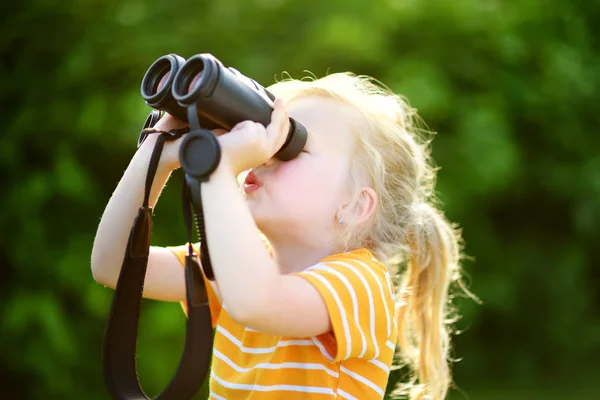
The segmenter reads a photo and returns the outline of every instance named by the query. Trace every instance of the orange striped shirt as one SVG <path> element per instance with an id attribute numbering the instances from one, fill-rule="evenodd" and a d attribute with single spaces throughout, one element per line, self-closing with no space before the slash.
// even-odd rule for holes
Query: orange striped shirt
<path id="1" fill-rule="evenodd" d="M 347 399 L 383 399 L 395 348 L 397 329 L 394 316 L 395 308 L 393 284 L 385 267 L 365 248 L 347 253 L 332 255 L 303 271 L 295 274 L 308 280 L 319 292 L 325 301 L 334 331 L 319 336 L 298 338 L 276 336 L 252 330 L 233 321 L 222 303 L 218 285 L 206 279 L 213 325 L 216 329 L 210 378 L 210 399 L 268 399 L 283 398 L 290 400 L 311 398 L 320 399 L 340 398 Z M 170 247 L 184 266 L 186 246 Z M 198 246 L 194 246 L 198 255 Z"/>

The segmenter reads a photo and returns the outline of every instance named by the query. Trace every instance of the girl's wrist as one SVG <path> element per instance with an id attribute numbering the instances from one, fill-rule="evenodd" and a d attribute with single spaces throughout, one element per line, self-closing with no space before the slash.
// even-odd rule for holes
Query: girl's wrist
<path id="1" fill-rule="evenodd" d="M 178 154 L 178 147 L 175 142 L 166 141 L 164 145 L 158 165 L 158 170 L 163 171 L 167 170 L 170 172 L 176 169 L 180 168 L 180 164 Z M 150 162 L 151 156 L 154 151 L 159 134 L 149 134 L 137 151 L 142 157 Z"/>
<path id="2" fill-rule="evenodd" d="M 230 175 L 235 177 L 239 174 L 236 170 L 236 166 L 233 162 L 231 158 L 227 153 L 222 151 L 221 154 L 221 159 L 217 168 L 213 174 L 226 175 Z"/>

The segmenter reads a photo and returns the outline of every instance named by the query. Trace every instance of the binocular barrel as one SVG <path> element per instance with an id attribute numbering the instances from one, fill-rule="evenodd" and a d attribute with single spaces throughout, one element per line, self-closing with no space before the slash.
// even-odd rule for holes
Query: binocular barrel
<path id="1" fill-rule="evenodd" d="M 170 54 L 158 58 L 149 68 L 142 79 L 141 90 L 141 94 L 147 105 L 155 109 L 166 112 L 182 121 L 187 122 L 187 113 L 186 108 L 179 104 L 173 97 L 172 88 L 176 75 L 186 62 L 184 58 L 174 54 Z M 220 128 L 220 127 L 210 120 L 203 118 L 199 118 L 203 128 L 210 129 Z"/>
<path id="2" fill-rule="evenodd" d="M 188 122 L 187 107 L 196 104 L 198 118 L 202 128 L 209 129 L 222 128 L 230 131 L 236 124 L 245 120 L 250 120 L 261 123 L 266 127 L 270 122 L 275 97 L 259 84 L 232 68 L 226 68 L 220 61 L 210 54 L 198 54 L 186 60 L 177 55 L 171 54 L 159 58 L 153 63 L 144 76 L 141 87 L 142 96 L 149 106 L 168 113 L 183 121 Z M 306 129 L 299 123 L 290 117 L 290 129 L 285 143 L 276 156 L 285 161 L 295 158 L 302 150 L 306 142 Z"/>

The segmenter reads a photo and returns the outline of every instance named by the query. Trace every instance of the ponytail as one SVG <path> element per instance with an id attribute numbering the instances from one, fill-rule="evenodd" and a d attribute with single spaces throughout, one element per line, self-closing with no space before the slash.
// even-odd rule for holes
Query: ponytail
<path id="1" fill-rule="evenodd" d="M 378 204 L 370 223 L 345 228 L 344 249 L 366 247 L 395 274 L 398 265 L 407 265 L 398 283 L 397 328 L 400 360 L 412 371 L 411 380 L 402 383 L 392 394 L 416 400 L 444 400 L 451 382 L 449 360 L 451 323 L 455 322 L 456 314 L 450 307 L 449 287 L 456 282 L 467 296 L 479 302 L 461 283 L 459 265 L 461 250 L 459 234 L 440 212 L 425 200 L 435 198 L 436 169 L 430 157 L 428 132 L 416 112 L 404 98 L 383 87 L 370 77 L 347 74 L 330 74 L 324 78 L 308 81 L 287 80 L 269 88 L 277 95 L 291 99 L 307 95 L 325 95 L 356 111 L 348 120 L 353 132 L 354 143 L 350 166 L 350 181 L 357 189 L 368 183 L 377 192 Z"/>
<path id="2" fill-rule="evenodd" d="M 451 381 L 451 376 L 448 362 L 449 354 L 450 333 L 448 325 L 449 301 L 448 291 L 450 284 L 458 279 L 459 273 L 458 265 L 460 256 L 459 235 L 440 212 L 427 203 L 421 203 L 411 208 L 407 231 L 408 265 L 400 287 L 397 318 L 398 328 L 398 342 L 404 363 L 412 370 L 413 376 L 411 381 L 401 386 L 399 391 L 409 395 L 410 399 L 424 399 L 441 400 L 445 398 Z"/>

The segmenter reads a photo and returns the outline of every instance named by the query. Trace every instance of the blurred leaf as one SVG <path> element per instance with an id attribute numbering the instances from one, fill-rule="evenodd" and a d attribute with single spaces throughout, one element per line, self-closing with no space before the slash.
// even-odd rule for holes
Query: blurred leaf
<path id="1" fill-rule="evenodd" d="M 135 151 L 138 132 L 149 111 L 138 92 L 145 69 L 160 55 L 176 53 L 186 57 L 207 51 L 267 86 L 286 70 L 294 77 L 343 71 L 372 75 L 409 100 L 435 134 L 432 153 L 440 169 L 437 188 L 449 218 L 463 226 L 468 260 L 464 265 L 470 288 L 484 301 L 482 306 L 460 297 L 455 301 L 463 317 L 456 326 L 463 332 L 453 339 L 453 356 L 461 358 L 452 371 L 459 388 L 451 397 L 480 399 L 596 398 L 600 336 L 600 281 L 598 249 L 600 217 L 600 140 L 596 132 L 600 77 L 597 27 L 600 15 L 598 2 L 489 1 L 343 0 L 212 1 L 70 0 L 59 2 L 32 0 L 5 4 L 0 34 L 0 65 L 3 132 L 0 136 L 0 236 L 0 288 L 3 294 L 1 321 L 5 393 L 14 399 L 108 399 L 101 372 L 101 346 L 113 291 L 93 282 L 89 264 L 94 235 L 102 212 Z M 180 305 L 145 302 L 140 331 L 140 377 L 150 393 L 156 393 L 168 382 L 178 363 L 185 332 Z M 163 192 L 155 220 L 153 244 L 174 245 L 185 241 L 180 208 L 180 175 Z M 196 398 L 206 398 L 206 386 Z"/>

